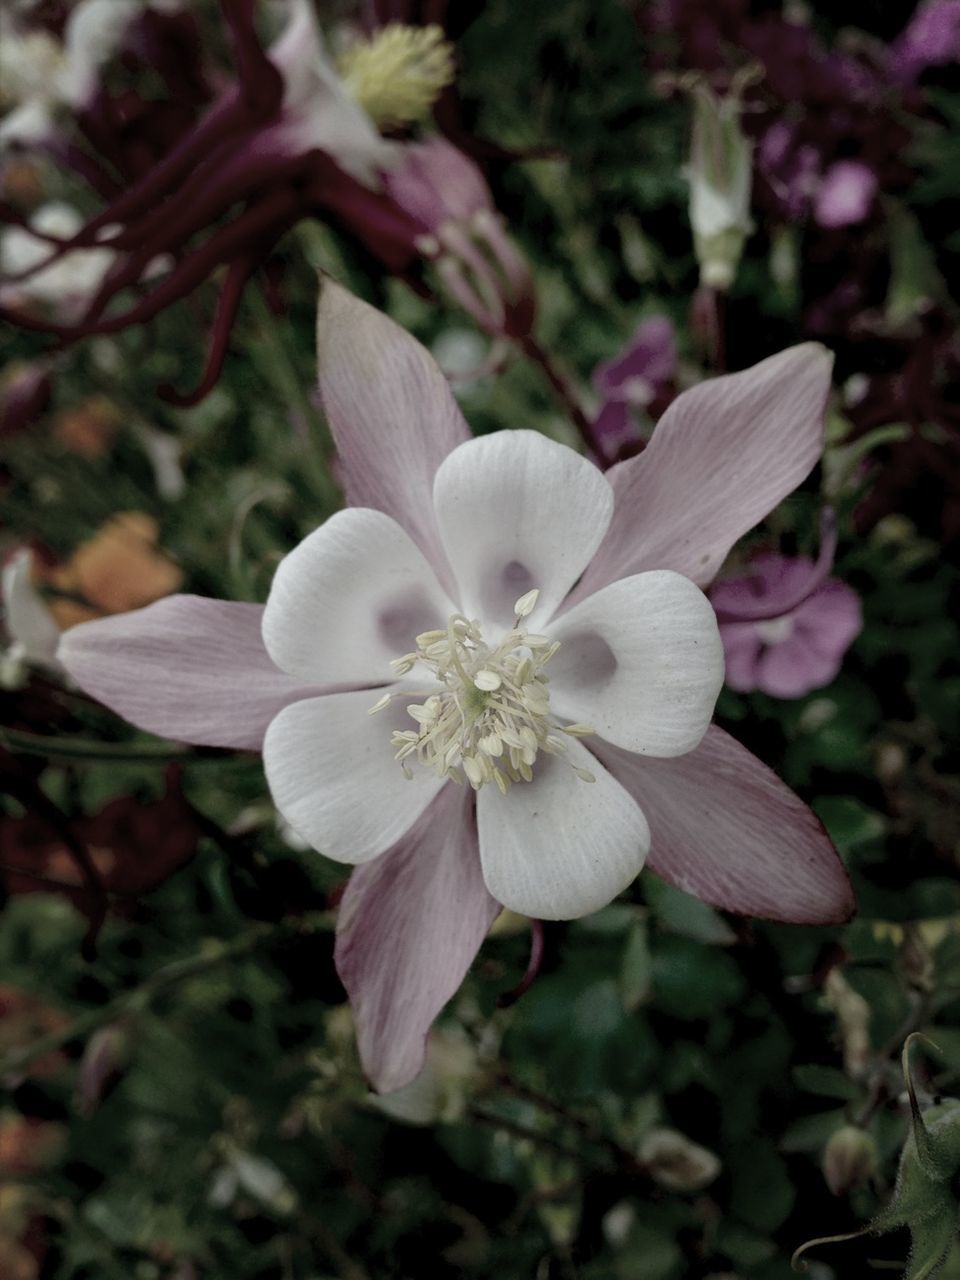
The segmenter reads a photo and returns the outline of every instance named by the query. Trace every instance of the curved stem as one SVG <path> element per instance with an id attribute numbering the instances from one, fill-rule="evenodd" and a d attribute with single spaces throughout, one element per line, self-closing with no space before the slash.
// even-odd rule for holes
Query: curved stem
<path id="1" fill-rule="evenodd" d="M 160 764 L 178 762 L 215 761 L 221 763 L 236 753 L 215 749 L 195 749 L 175 747 L 163 742 L 143 743 L 127 746 L 121 743 L 110 744 L 86 739 L 43 735 L 0 726 L 0 746 L 15 754 L 23 754 L 75 762 L 106 763 L 110 762 Z"/>
<path id="2" fill-rule="evenodd" d="M 607 458 L 601 442 L 568 381 L 560 371 L 547 351 L 531 336 L 522 340 L 519 344 L 524 354 L 540 368 L 578 430 L 585 444 L 605 470 L 611 463 L 611 459 Z"/>

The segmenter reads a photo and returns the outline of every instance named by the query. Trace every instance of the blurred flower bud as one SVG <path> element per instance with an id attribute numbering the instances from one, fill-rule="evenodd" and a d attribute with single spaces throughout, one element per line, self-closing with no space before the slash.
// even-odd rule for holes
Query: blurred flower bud
<path id="1" fill-rule="evenodd" d="M 476 1050 L 460 1027 L 439 1027 L 432 1030 L 428 1040 L 425 1064 L 419 1075 L 404 1088 L 388 1094 L 371 1096 L 371 1105 L 396 1120 L 413 1125 L 430 1125 L 437 1122 L 453 1122 L 461 1117 L 478 1081 L 479 1071 Z"/>
<path id="2" fill-rule="evenodd" d="M 384 188 L 398 207 L 424 229 L 416 244 L 419 251 L 433 263 L 448 295 L 488 333 L 522 339 L 531 333 L 535 312 L 534 286 L 528 264 L 504 228 L 500 215 L 496 212 L 486 180 L 475 163 L 445 139 L 436 136 L 424 142 L 406 145 L 401 162 L 384 174 Z"/>
<path id="3" fill-rule="evenodd" d="M 853 1125 L 845 1125 L 833 1133 L 827 1143 L 823 1154 L 822 1167 L 825 1180 L 832 1193 L 836 1196 L 846 1195 L 853 1189 L 864 1185 L 875 1175 L 878 1163 L 877 1147 L 872 1136 L 863 1129 Z"/>
<path id="4" fill-rule="evenodd" d="M 128 1030 L 118 1022 L 98 1029 L 87 1042 L 80 1064 L 77 1095 L 78 1110 L 86 1117 L 92 1114 L 121 1078 L 130 1056 L 130 1044 Z"/>
<path id="5" fill-rule="evenodd" d="M 13 436 L 31 426 L 46 409 L 50 401 L 52 385 L 49 366 L 44 363 L 37 361 L 13 366 L 4 377 L 0 390 L 0 439 Z"/>
<path id="6" fill-rule="evenodd" d="M 733 284 L 746 239 L 754 227 L 749 215 L 752 178 L 752 146 L 742 131 L 740 120 L 742 105 L 736 93 L 720 99 L 704 81 L 698 79 L 690 85 L 693 102 L 693 118 L 690 161 L 687 171 L 689 186 L 689 214 L 701 283 L 708 288 L 725 291 Z"/>
<path id="7" fill-rule="evenodd" d="M 689 1139 L 674 1129 L 664 1127 L 651 1129 L 643 1138 L 638 1151 L 638 1158 L 654 1181 L 669 1191 L 695 1191 L 706 1187 L 719 1175 L 722 1166 L 718 1157 L 712 1152 Z"/>
<path id="8" fill-rule="evenodd" d="M 7 645 L 0 645 L 0 688 L 16 689 L 26 682 L 29 666 L 40 666 L 52 670 L 60 670 L 55 656 L 61 630 L 34 584 L 33 575 L 33 553 L 27 548 L 21 548 L 12 555 L 0 574 L 0 602 L 2 606 L 2 623 Z"/>
<path id="9" fill-rule="evenodd" d="M 865 999 L 850 986 L 840 969 L 835 967 L 829 973 L 824 984 L 823 998 L 825 1003 L 836 1015 L 839 1025 L 845 1070 L 852 1079 L 860 1079 L 868 1066 L 870 1055 L 870 1042 L 869 1029 L 871 1010 Z"/>
<path id="10" fill-rule="evenodd" d="M 907 983 L 916 990 L 929 993 L 935 989 L 936 981 L 936 968 L 927 940 L 916 923 L 908 923 L 904 929 L 904 933 L 898 956 L 898 966 Z"/>

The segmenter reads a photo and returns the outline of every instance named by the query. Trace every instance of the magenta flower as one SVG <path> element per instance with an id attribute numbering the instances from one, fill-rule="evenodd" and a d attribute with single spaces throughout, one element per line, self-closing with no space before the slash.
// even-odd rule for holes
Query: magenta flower
<path id="1" fill-rule="evenodd" d="M 838 160 L 831 165 L 819 182 L 814 199 L 814 217 L 821 226 L 829 228 L 845 227 L 865 221 L 872 208 L 878 188 L 877 177 L 873 170 L 861 162 L 853 160 Z"/>
<path id="2" fill-rule="evenodd" d="M 614 460 L 639 450 L 641 439 L 634 413 L 649 413 L 658 418 L 673 396 L 677 356 L 675 336 L 672 323 L 667 316 L 655 315 L 641 321 L 626 347 L 616 357 L 597 366 L 592 377 L 594 387 L 604 402 L 594 422 L 595 437 L 604 450 L 605 459 Z"/>
<path id="3" fill-rule="evenodd" d="M 805 557 L 789 558 L 770 553 L 755 556 L 747 576 L 718 582 L 709 593 L 720 618 L 720 631 L 726 655 L 726 683 L 737 692 L 761 691 L 778 698 L 797 698 L 831 683 L 840 670 L 844 655 L 863 627 L 860 599 L 849 586 L 835 578 L 821 580 L 814 563 Z"/>
<path id="4" fill-rule="evenodd" d="M 907 26 L 892 46 L 890 52 L 890 69 L 895 79 L 907 83 L 913 81 L 929 67 L 946 65 L 960 61 L 960 0 L 929 0 L 916 10 Z"/>
<path id="5" fill-rule="evenodd" d="M 58 654 L 79 685 L 143 729 L 193 743 L 264 750 L 267 779 L 279 811 L 299 834 L 332 858 L 356 865 L 338 916 L 336 960 L 353 1005 L 365 1069 L 379 1090 L 396 1090 L 417 1075 L 429 1026 L 459 985 L 502 903 L 534 917 L 569 918 L 600 908 L 629 884 L 646 862 L 673 883 L 725 908 L 797 922 L 843 921 L 854 908 L 848 879 L 818 821 L 770 770 L 708 721 L 722 681 L 722 652 L 713 612 L 702 593 L 736 540 L 809 473 L 820 454 L 831 358 L 814 343 L 794 348 L 747 371 L 696 387 L 674 401 L 644 453 L 603 474 L 583 457 L 531 431 L 506 431 L 473 440 L 439 368 L 424 349 L 394 323 L 328 283 L 319 314 L 319 380 L 349 503 L 291 552 L 278 569 L 266 606 L 175 596 L 133 613 L 72 628 Z"/>

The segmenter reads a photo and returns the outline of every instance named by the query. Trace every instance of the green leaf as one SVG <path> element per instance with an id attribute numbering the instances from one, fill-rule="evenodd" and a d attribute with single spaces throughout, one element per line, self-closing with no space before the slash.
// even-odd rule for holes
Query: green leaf
<path id="1" fill-rule="evenodd" d="M 793 1068 L 792 1077 L 795 1084 L 802 1090 L 820 1096 L 844 1100 L 854 1100 L 859 1092 L 857 1085 L 852 1081 L 838 1068 L 816 1064 L 803 1064 Z"/>

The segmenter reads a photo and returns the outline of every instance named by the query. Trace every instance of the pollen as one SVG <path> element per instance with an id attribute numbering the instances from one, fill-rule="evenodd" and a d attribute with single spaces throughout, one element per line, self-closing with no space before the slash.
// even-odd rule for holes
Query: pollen
<path id="1" fill-rule="evenodd" d="M 389 129 L 409 125 L 425 118 L 439 94 L 454 78 L 453 48 L 443 37 L 443 30 L 436 24 L 423 27 L 392 23 L 387 25 L 369 40 L 361 40 L 347 48 L 338 60 L 338 69 L 348 90 L 380 129 Z"/>
<path id="2" fill-rule="evenodd" d="M 416 637 L 417 649 L 392 661 L 397 676 L 422 671 L 433 677 L 433 687 L 416 693 L 385 694 L 369 710 L 377 714 L 399 698 L 409 700 L 405 711 L 416 727 L 396 729 L 390 739 L 404 774 L 412 779 L 414 765 L 431 769 L 439 776 L 476 789 L 493 782 L 503 794 L 516 782 L 531 781 L 539 753 L 562 755 L 566 749 L 565 737 L 584 737 L 593 730 L 582 722 L 562 727 L 551 718 L 546 667 L 561 645 L 526 629 L 524 619 L 534 610 L 538 592 L 529 592 L 516 602 L 514 625 L 494 646 L 485 640 L 479 621 L 452 614 L 445 629 L 430 630 Z M 590 771 L 571 766 L 582 781 L 595 781 Z"/>

